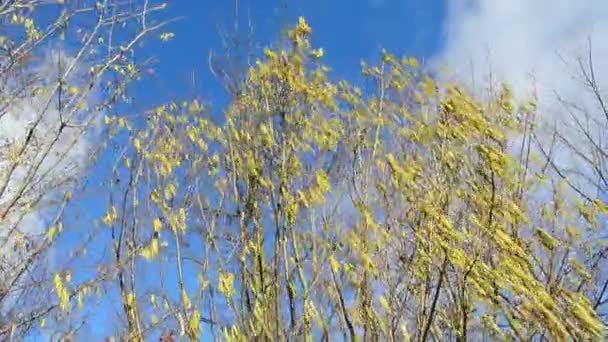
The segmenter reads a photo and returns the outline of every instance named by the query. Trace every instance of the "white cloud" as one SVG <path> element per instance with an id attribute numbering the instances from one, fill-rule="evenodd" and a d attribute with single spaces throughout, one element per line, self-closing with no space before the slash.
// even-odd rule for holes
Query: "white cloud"
<path id="1" fill-rule="evenodd" d="M 599 83 L 608 86 L 608 0 L 468 0 L 448 0 L 448 10 L 444 25 L 444 46 L 433 62 L 434 66 L 446 67 L 451 77 L 456 77 L 474 87 L 476 92 L 482 91 L 488 80 L 488 71 L 492 70 L 493 82 L 505 81 L 512 86 L 516 95 L 530 95 L 534 89 L 539 97 L 540 119 L 549 122 L 567 115 L 562 106 L 557 105 L 555 93 L 588 109 L 594 115 L 604 115 L 598 110 L 596 102 L 578 81 L 573 80 L 572 76 L 577 74 L 577 58 L 588 56 L 588 38 L 592 39 L 594 66 Z M 565 149 L 561 149 L 558 155 L 559 161 L 563 165 L 578 164 L 577 158 Z M 567 128 L 566 132 L 573 136 L 575 130 Z"/>
<path id="2" fill-rule="evenodd" d="M 12 207 L 4 219 L 0 219 L 0 291 L 15 279 L 16 273 L 36 244 L 43 239 L 55 206 L 44 206 L 45 201 L 61 199 L 64 191 L 68 190 L 72 180 L 81 175 L 87 165 L 101 114 L 90 109 L 74 110 L 74 103 L 69 104 L 69 96 L 63 95 L 66 106 L 62 112 L 63 120 L 69 125 L 60 130 L 61 122 L 57 96 L 51 94 L 61 72 L 59 65 L 68 65 L 74 61 L 59 50 L 50 50 L 39 65 L 32 65 L 26 74 L 34 80 L 33 84 L 37 87 L 46 90 L 32 94 L 33 86 L 21 97 L 15 99 L 12 92 L 23 84 L 23 80 L 16 77 L 3 82 L 0 87 L 0 99 L 12 98 L 12 102 L 0 112 L 0 187 L 8 181 L 7 189 L 0 194 L 0 215 L 4 214 L 8 207 Z M 84 65 L 78 65 L 67 77 L 68 84 L 79 85 L 88 71 Z M 9 171 L 13 161 L 9 155 L 25 145 L 23 156 L 12 173 Z M 42 194 L 44 199 L 28 213 L 24 209 L 25 203 L 33 201 Z M 39 119 L 39 123 L 28 143 L 25 144 L 30 128 Z M 0 300 L 0 314 L 6 307 L 13 300 Z M 28 241 L 31 247 L 27 248 L 18 241 Z M 22 192 L 20 187 L 24 184 L 28 185 Z M 90 126 L 82 126 L 90 120 Z M 16 198 L 20 199 L 16 204 L 12 205 Z M 97 97 L 94 91 L 90 98 Z M 46 260 L 47 265 L 53 260 Z"/>
<path id="3" fill-rule="evenodd" d="M 573 55 L 584 52 L 587 36 L 592 34 L 595 54 L 604 57 L 608 51 L 608 42 L 605 38 L 608 31 L 608 2 L 601 0 L 542 0 L 474 1 L 448 0 L 448 14 L 444 27 L 445 45 L 437 60 L 470 81 L 472 66 L 477 79 L 488 72 L 490 65 L 497 78 L 508 81 L 518 89 L 531 90 L 530 74 L 534 75 L 542 90 L 557 89 L 564 91 L 573 91 L 569 73 L 559 55 L 571 62 Z M 598 70 L 604 70 L 604 75 L 608 77 L 608 60 L 596 58 Z"/>

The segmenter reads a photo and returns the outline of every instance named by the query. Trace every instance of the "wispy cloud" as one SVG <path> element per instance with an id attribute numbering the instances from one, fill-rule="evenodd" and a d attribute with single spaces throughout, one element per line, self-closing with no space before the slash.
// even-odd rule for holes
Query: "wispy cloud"
<path id="1" fill-rule="evenodd" d="M 0 99 L 8 99 L 0 114 L 0 184 L 4 189 L 0 195 L 0 226 L 0 292 L 9 291 L 9 297 L 0 296 L 0 314 L 4 312 L 18 293 L 12 293 L 20 282 L 16 278 L 28 257 L 44 238 L 51 220 L 58 206 L 49 204 L 62 199 L 63 194 L 84 171 L 94 145 L 95 127 L 99 127 L 101 114 L 90 108 L 85 97 L 82 106 L 69 100 L 78 96 L 63 94 L 64 104 L 60 104 L 59 96 L 54 92 L 60 75 L 73 60 L 63 51 L 52 48 L 41 58 L 42 62 L 30 65 L 25 73 L 18 73 L 3 79 L 0 89 Z M 81 61 L 67 77 L 67 84 L 78 86 L 88 71 Z M 25 83 L 28 90 L 17 97 L 13 96 Z M 45 264 L 52 265 L 52 260 L 45 258 Z M 13 283 L 12 289 L 3 288 Z M 28 210 L 28 203 L 34 203 Z M 93 91 L 91 98 L 97 97 Z"/>
<path id="2" fill-rule="evenodd" d="M 446 65 L 468 81 L 472 76 L 478 79 L 485 76 L 490 68 L 497 79 L 507 81 L 519 89 L 531 90 L 530 75 L 534 76 L 539 87 L 544 90 L 574 91 L 575 86 L 570 81 L 570 70 L 565 67 L 564 60 L 572 62 L 572 57 L 585 52 L 587 37 L 591 35 L 594 45 L 594 52 L 599 56 L 605 56 L 608 51 L 608 42 L 604 38 L 608 32 L 608 2 L 600 0 L 577 1 L 573 0 L 553 0 L 471 1 L 449 0 L 447 16 L 444 26 L 444 46 L 436 61 Z M 608 59 L 597 58 L 598 70 L 604 70 L 603 75 L 608 76 Z"/>

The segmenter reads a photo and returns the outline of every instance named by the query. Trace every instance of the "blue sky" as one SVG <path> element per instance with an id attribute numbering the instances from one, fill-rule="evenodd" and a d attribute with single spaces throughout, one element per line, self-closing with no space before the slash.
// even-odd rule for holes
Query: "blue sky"
<path id="1" fill-rule="evenodd" d="M 325 63 L 333 69 L 336 76 L 350 79 L 357 78 L 361 59 L 370 60 L 378 56 L 383 47 L 396 54 L 404 54 L 427 59 L 434 55 L 441 44 L 440 33 L 446 7 L 443 0 L 416 1 L 412 0 L 355 0 L 351 1 L 323 0 L 300 1 L 278 0 L 239 0 L 240 29 L 246 30 L 247 16 L 250 16 L 254 33 L 253 39 L 256 44 L 266 45 L 275 43 L 281 27 L 294 24 L 298 16 L 304 16 L 313 29 L 313 44 L 325 50 Z M 184 17 L 171 25 L 171 31 L 175 33 L 175 38 L 156 53 L 161 61 L 156 71 L 164 86 L 176 91 L 187 88 L 192 72 L 196 75 L 199 95 L 212 99 L 222 94 L 221 89 L 213 79 L 208 69 L 207 58 L 210 49 L 218 50 L 221 45 L 218 28 L 231 29 L 234 10 L 234 1 L 179 0 L 170 3 L 166 15 Z"/>

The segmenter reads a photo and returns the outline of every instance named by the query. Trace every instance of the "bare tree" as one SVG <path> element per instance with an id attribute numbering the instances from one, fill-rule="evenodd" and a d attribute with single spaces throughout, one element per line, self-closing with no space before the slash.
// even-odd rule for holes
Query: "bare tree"
<path id="1" fill-rule="evenodd" d="M 69 269 L 53 264 L 56 243 L 68 228 L 63 226 L 63 218 L 81 176 L 94 160 L 103 141 L 102 119 L 112 113 L 115 105 L 126 100 L 128 84 L 142 76 L 135 50 L 144 37 L 159 29 L 166 23 L 153 17 L 166 5 L 146 0 L 139 3 L 127 1 L 68 1 L 12 0 L 0 2 L 0 339 L 21 337 L 36 323 L 43 325 L 59 307 L 66 307 L 64 301 L 83 295 L 77 291 L 87 286 L 70 286 L 71 274 Z M 66 294 L 58 301 L 56 295 L 64 289 Z M 73 246 L 75 256 L 78 250 L 77 246 Z"/>
<path id="2" fill-rule="evenodd" d="M 601 71 L 597 69 L 594 60 L 593 40 L 589 36 L 586 46 L 574 59 L 562 58 L 566 70 L 571 70 L 571 82 L 578 87 L 574 95 L 555 92 L 556 106 L 549 109 L 554 111 L 554 121 L 549 123 L 543 135 L 535 135 L 536 144 L 545 161 L 545 167 L 549 167 L 579 197 L 578 210 L 581 215 L 581 221 L 595 227 L 586 237 L 589 253 L 582 258 L 592 275 L 590 280 L 580 284 L 579 291 L 585 293 L 604 322 L 608 324 L 608 278 L 603 270 L 607 266 L 608 252 L 605 242 L 608 237 L 605 222 L 608 212 L 607 196 L 608 192 L 608 103 L 601 82 Z"/>

